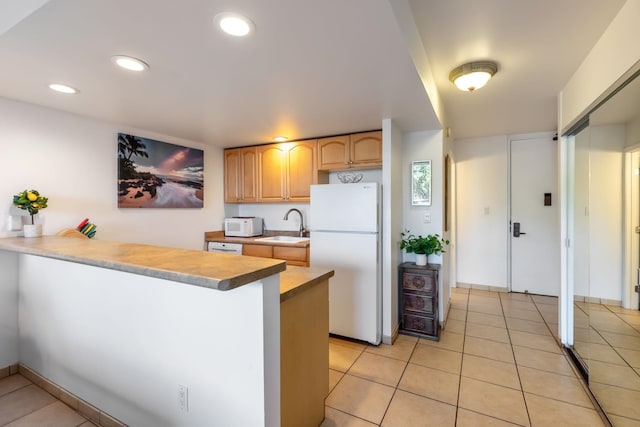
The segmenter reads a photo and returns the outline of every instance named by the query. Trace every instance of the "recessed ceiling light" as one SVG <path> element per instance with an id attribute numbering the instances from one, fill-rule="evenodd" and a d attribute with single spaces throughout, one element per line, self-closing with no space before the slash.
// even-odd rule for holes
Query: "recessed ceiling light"
<path id="1" fill-rule="evenodd" d="M 239 14 L 231 12 L 218 13 L 214 18 L 214 22 L 221 30 L 230 35 L 238 37 L 246 36 L 255 31 L 255 24 L 248 18 Z"/>
<path id="2" fill-rule="evenodd" d="M 284 142 L 288 140 L 288 138 L 284 136 L 277 136 L 273 138 L 274 141 L 279 142 Z"/>
<path id="3" fill-rule="evenodd" d="M 149 65 L 143 61 L 139 59 L 133 57 L 122 55 L 116 55 L 111 58 L 112 62 L 120 67 L 128 70 L 133 71 L 139 72 L 144 70 L 149 69 Z"/>
<path id="4" fill-rule="evenodd" d="M 70 86 L 56 83 L 57 84 L 51 84 L 50 83 L 49 88 L 57 92 L 67 94 L 74 94 L 78 93 L 78 90 Z"/>

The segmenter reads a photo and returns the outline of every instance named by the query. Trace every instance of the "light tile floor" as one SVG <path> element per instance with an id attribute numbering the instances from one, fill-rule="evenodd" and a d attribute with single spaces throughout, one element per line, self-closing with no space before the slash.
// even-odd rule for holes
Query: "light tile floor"
<path id="1" fill-rule="evenodd" d="M 413 426 L 600 426 L 604 425 L 554 338 L 557 333 L 557 302 L 555 298 L 454 288 L 447 326 L 438 342 L 400 335 L 393 346 L 381 345 L 377 347 L 330 338 L 329 395 L 326 400 L 326 417 L 322 427 Z M 15 426 L 87 427 L 95 425 L 20 375 L 14 375 L 0 380 L 0 426 Z M 621 337 L 620 357 L 635 361 L 637 350 Z M 603 362 L 621 363 L 603 350 L 601 358 Z M 618 391 L 603 383 L 601 392 L 615 395 Z M 615 425 L 628 425 L 629 419 L 613 416 Z M 637 319 L 633 317 L 630 322 L 637 327 Z"/>
<path id="2" fill-rule="evenodd" d="M 21 375 L 15 374 L 0 380 L 0 426 L 13 427 L 34 427 L 38 426 L 55 427 L 91 427 L 96 426 L 84 417 Z"/>
<path id="3" fill-rule="evenodd" d="M 530 295 L 499 293 L 458 288 L 453 290 L 451 308 L 446 328 L 438 342 L 400 335 L 393 346 L 383 345 L 377 347 L 334 338 L 330 338 L 329 394 L 326 400 L 326 418 L 322 427 L 347 427 L 386 426 L 390 427 L 449 426 L 605 426 L 557 342 L 557 298 Z"/>

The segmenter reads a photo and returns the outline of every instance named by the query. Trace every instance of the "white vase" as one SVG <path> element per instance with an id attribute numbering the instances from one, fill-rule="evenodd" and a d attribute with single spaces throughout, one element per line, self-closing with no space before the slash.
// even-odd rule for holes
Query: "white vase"
<path id="1" fill-rule="evenodd" d="M 427 255 L 425 254 L 416 254 L 416 265 L 419 266 L 425 266 L 427 263 Z"/>
<path id="2" fill-rule="evenodd" d="M 42 234 L 42 224 L 25 224 L 23 227 L 24 237 L 40 237 Z"/>
<path id="3" fill-rule="evenodd" d="M 428 257 L 428 264 L 437 264 L 438 259 L 438 255 L 434 254 L 429 254 Z"/>

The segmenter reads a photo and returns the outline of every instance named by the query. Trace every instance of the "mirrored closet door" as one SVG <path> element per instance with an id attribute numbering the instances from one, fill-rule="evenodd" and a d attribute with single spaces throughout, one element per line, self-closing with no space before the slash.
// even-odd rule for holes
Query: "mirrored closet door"
<path id="1" fill-rule="evenodd" d="M 570 343 L 570 350 L 583 369 L 590 389 L 614 425 L 640 425 L 640 316 L 638 296 L 634 288 L 638 283 L 640 250 L 640 78 L 631 79 L 591 113 L 567 135 L 570 163 L 568 170 L 569 194 L 568 222 L 572 245 L 569 275 L 574 294 L 573 315 L 573 339 Z"/>

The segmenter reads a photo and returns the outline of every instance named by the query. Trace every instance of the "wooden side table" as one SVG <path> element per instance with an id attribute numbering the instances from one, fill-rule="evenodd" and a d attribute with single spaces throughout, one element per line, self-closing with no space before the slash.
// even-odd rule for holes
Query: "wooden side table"
<path id="1" fill-rule="evenodd" d="M 414 263 L 404 263 L 399 265 L 399 303 L 400 333 L 439 341 L 438 285 L 438 275 L 440 268 L 440 264 L 434 264 L 423 266 L 418 266 Z"/>

